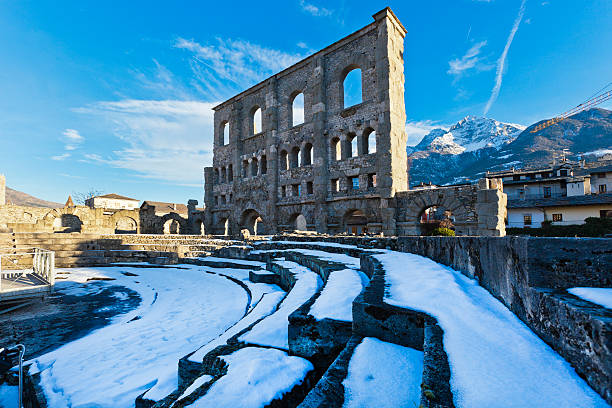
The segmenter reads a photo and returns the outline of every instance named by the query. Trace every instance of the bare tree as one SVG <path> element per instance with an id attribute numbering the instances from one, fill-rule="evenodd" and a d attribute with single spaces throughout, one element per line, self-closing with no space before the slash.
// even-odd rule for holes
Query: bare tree
<path id="1" fill-rule="evenodd" d="M 85 201 L 90 198 L 104 194 L 104 192 L 105 191 L 94 188 L 90 188 L 85 192 L 74 192 L 72 193 L 73 201 L 77 204 L 81 205 L 85 205 Z"/>

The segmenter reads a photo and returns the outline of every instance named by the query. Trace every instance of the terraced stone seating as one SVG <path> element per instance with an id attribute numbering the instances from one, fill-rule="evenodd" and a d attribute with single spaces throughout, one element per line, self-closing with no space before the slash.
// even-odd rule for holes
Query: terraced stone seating
<path id="1" fill-rule="evenodd" d="M 572 367 L 534 334 L 513 314 L 475 281 L 426 258 L 389 250 L 382 239 L 377 248 L 360 248 L 354 245 L 329 242 L 262 241 L 244 245 L 229 245 L 217 250 L 214 257 L 193 259 L 189 262 L 212 268 L 244 271 L 244 285 L 263 285 L 259 299 L 251 304 L 243 319 L 211 343 L 202 346 L 180 360 L 178 389 L 162 399 L 148 399 L 145 392 L 137 401 L 137 407 L 262 406 L 338 407 L 367 406 L 417 406 L 421 407 L 492 406 L 501 399 L 509 406 L 608 406 L 576 373 Z M 543 375 L 548 381 L 533 381 Z"/>

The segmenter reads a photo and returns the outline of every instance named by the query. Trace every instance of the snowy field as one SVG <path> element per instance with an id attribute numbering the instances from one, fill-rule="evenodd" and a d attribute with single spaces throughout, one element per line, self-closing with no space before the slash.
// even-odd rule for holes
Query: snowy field
<path id="1" fill-rule="evenodd" d="M 206 273 L 193 266 L 186 265 L 187 269 L 118 267 L 114 268 L 86 268 L 68 269 L 68 280 L 84 282 L 93 277 L 114 278 L 113 284 L 122 285 L 138 292 L 142 299 L 140 306 L 131 312 L 117 317 L 107 326 L 35 359 L 30 373 L 41 372 L 41 380 L 50 408 L 62 408 L 72 406 L 119 407 L 130 407 L 134 405 L 135 398 L 149 388 L 154 387 L 149 393 L 151 397 L 163 397 L 177 388 L 177 363 L 180 358 L 216 337 L 242 318 L 247 307 L 248 297 L 244 289 L 222 276 Z M 126 276 L 121 272 L 127 272 L 138 276 Z"/>

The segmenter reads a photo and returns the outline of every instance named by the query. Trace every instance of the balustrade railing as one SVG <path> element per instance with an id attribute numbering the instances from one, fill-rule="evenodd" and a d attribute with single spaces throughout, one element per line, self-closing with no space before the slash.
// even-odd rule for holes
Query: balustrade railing
<path id="1" fill-rule="evenodd" d="M 16 249 L 12 248 L 4 249 L 0 248 L 0 291 L 2 291 L 2 281 L 5 279 L 15 279 L 30 274 L 35 276 L 45 283 L 53 286 L 55 282 L 55 252 L 44 249 L 31 247 L 33 248 L 28 248 Z"/>

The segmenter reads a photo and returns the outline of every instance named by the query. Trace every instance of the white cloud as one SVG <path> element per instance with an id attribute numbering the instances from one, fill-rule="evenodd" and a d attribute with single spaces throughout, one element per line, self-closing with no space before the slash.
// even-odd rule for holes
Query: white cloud
<path id="1" fill-rule="evenodd" d="M 53 156 L 52 155 L 51 159 L 57 161 L 61 161 L 65 160 L 65 159 L 70 157 L 72 155 L 69 153 L 64 153 L 64 154 Z"/>
<path id="2" fill-rule="evenodd" d="M 114 102 L 101 102 L 77 110 L 77 112 L 98 116 L 111 125 L 114 135 L 124 142 L 124 146 L 105 157 L 95 153 L 84 154 L 84 161 L 116 167 L 134 171 L 142 177 L 167 181 L 187 185 L 201 186 L 203 167 L 212 163 L 213 128 L 213 116 L 212 107 L 217 104 L 194 101 L 166 100 L 143 100 L 128 99 Z"/>
<path id="3" fill-rule="evenodd" d="M 77 130 L 73 129 L 65 129 L 63 133 L 62 133 L 65 138 L 73 142 L 81 142 L 85 139 L 81 136 Z"/>
<path id="4" fill-rule="evenodd" d="M 448 129 L 449 126 L 441 124 L 437 122 L 430 120 L 426 120 L 422 121 L 408 121 L 405 126 L 407 135 L 408 136 L 407 143 L 408 146 L 414 146 L 418 144 L 422 139 L 426 135 L 434 129 L 439 128 Z"/>
<path id="5" fill-rule="evenodd" d="M 201 44 L 193 40 L 178 38 L 174 45 L 177 48 L 186 50 L 192 53 L 192 59 L 190 64 L 195 80 L 192 84 L 210 99 L 222 100 L 237 92 L 241 91 L 288 67 L 301 59 L 301 55 L 288 53 L 241 40 L 226 40 L 217 38 L 214 45 Z"/>
<path id="6" fill-rule="evenodd" d="M 503 51 L 498 61 L 496 72 L 495 83 L 488 101 L 482 114 L 486 116 L 492 105 L 496 100 L 499 94 L 502 83 L 506 60 L 509 49 L 523 17 L 525 9 L 526 0 L 522 0 L 517 17 L 510 32 Z"/>
<path id="7" fill-rule="evenodd" d="M 303 11 L 304 11 L 314 16 L 326 17 L 331 15 L 333 14 L 332 10 L 330 10 L 326 8 L 316 6 L 303 0 L 300 0 L 300 5 Z"/>
<path id="8" fill-rule="evenodd" d="M 456 58 L 450 61 L 449 62 L 449 68 L 447 73 L 458 77 L 464 74 L 467 70 L 475 69 L 478 71 L 485 71 L 493 68 L 493 66 L 485 63 L 480 55 L 482 49 L 487 44 L 486 40 L 477 43 L 470 47 L 464 55 L 460 58 Z"/>

